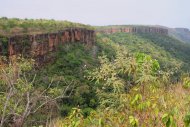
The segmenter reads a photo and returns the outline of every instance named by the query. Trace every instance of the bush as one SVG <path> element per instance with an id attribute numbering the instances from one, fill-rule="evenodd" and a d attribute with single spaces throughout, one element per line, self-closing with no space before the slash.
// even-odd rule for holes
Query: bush
<path id="1" fill-rule="evenodd" d="M 83 112 L 83 116 L 86 117 L 90 115 L 90 113 L 94 110 L 91 108 L 85 108 L 81 111 Z"/>
<path id="2" fill-rule="evenodd" d="M 71 112 L 72 108 L 71 106 L 66 105 L 62 105 L 60 109 L 61 116 L 65 117 L 66 116 Z"/>

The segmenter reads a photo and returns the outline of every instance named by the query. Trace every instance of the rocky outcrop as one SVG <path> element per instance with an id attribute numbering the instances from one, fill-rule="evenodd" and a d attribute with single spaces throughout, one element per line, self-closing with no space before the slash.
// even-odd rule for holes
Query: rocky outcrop
<path id="1" fill-rule="evenodd" d="M 82 28 L 68 28 L 61 31 L 54 33 L 41 34 L 33 35 L 19 35 L 11 37 L 10 38 L 8 44 L 8 55 L 10 56 L 18 54 L 22 54 L 31 56 L 36 57 L 44 56 L 45 55 L 50 52 L 56 51 L 57 50 L 59 46 L 63 46 L 66 43 L 74 43 L 78 42 L 79 43 L 83 43 L 90 46 L 91 44 L 92 46 L 95 41 L 95 33 L 93 30 L 89 30 Z"/>
<path id="2" fill-rule="evenodd" d="M 10 37 L 2 37 L 5 39 L 0 38 L 0 55 L 7 55 L 10 59 L 13 56 L 20 54 L 26 57 L 34 58 L 37 64 L 41 64 L 52 61 L 54 58 L 51 56 L 54 54 L 47 55 L 48 53 L 56 51 L 59 47 L 63 47 L 66 43 L 82 43 L 90 47 L 91 46 L 95 43 L 95 32 L 94 30 L 90 30 L 83 28 L 65 28 L 67 29 L 53 33 L 48 33 L 32 35 L 17 35 Z"/>
<path id="3" fill-rule="evenodd" d="M 130 27 L 123 27 L 119 28 L 118 26 L 118 28 L 116 27 L 101 29 L 97 29 L 97 32 L 108 34 L 116 33 L 118 32 L 133 33 L 156 33 L 166 35 L 168 35 L 168 30 L 163 28 L 157 27 L 141 26 L 136 26 L 138 27 L 132 26 L 128 26 Z"/>

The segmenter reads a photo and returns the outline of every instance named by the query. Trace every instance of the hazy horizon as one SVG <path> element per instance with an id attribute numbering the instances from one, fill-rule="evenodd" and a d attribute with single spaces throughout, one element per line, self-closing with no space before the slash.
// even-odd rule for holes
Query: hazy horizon
<path id="1" fill-rule="evenodd" d="M 40 19 L 47 19 L 64 20 L 97 26 L 108 25 L 160 25 L 175 28 L 173 27 L 184 28 L 190 28 L 190 15 L 187 14 L 190 10 L 188 7 L 190 5 L 190 1 L 186 0 L 126 0 L 80 0 L 82 1 L 74 0 L 67 1 L 65 0 L 56 0 L 52 1 L 48 0 L 32 0 L 34 1 L 24 0 L 15 1 L 13 0 L 0 0 L 1 3 L 0 8 L 0 17 L 17 18 Z"/>

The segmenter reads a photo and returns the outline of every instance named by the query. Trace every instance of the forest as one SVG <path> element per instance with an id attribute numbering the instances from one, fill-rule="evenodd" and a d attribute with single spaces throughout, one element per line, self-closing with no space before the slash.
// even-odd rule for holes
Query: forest
<path id="1" fill-rule="evenodd" d="M 146 33 L 122 33 L 104 34 L 96 32 L 96 43 L 90 46 L 80 43 L 66 43 L 56 51 L 48 54 L 53 60 L 48 62 L 41 66 L 36 66 L 35 58 L 29 57 L 25 57 L 19 54 L 10 58 L 7 54 L 0 56 L 0 127 L 162 127 L 190 127 L 190 78 L 189 74 L 190 58 L 190 45 L 169 36 L 165 35 Z M 0 42 L 5 48 L 8 44 L 5 38 L 15 34 L 32 34 L 53 32 L 61 30 L 68 27 L 78 27 L 96 30 L 96 27 L 65 21 L 60 21 L 40 19 L 41 20 L 25 19 L 9 19 L 4 17 L 0 19 Z"/>

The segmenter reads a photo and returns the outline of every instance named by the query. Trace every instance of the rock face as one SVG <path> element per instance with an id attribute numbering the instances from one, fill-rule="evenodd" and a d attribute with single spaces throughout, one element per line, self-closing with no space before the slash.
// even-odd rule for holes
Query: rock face
<path id="1" fill-rule="evenodd" d="M 156 33 L 166 35 L 168 35 L 168 30 L 163 28 L 157 27 L 141 26 L 136 27 L 134 26 L 128 26 L 130 27 L 115 28 L 107 28 L 99 30 L 96 31 L 98 32 L 108 34 L 116 33 L 118 32 L 133 33 Z"/>
<path id="2" fill-rule="evenodd" d="M 10 56 L 19 54 L 30 55 L 28 56 L 38 57 L 43 56 L 50 52 L 56 51 L 57 50 L 59 46 L 63 46 L 66 43 L 74 43 L 78 42 L 83 43 L 90 46 L 91 45 L 93 45 L 95 41 L 95 33 L 93 30 L 89 30 L 82 28 L 68 28 L 61 31 L 54 33 L 43 34 L 31 35 L 20 35 L 14 36 L 9 38 L 8 47 L 8 55 Z M 1 51 L 1 47 L 0 45 L 0 49 Z"/>

